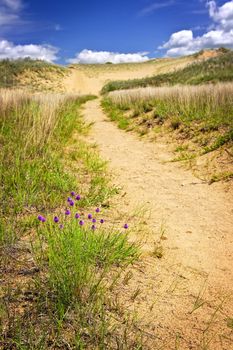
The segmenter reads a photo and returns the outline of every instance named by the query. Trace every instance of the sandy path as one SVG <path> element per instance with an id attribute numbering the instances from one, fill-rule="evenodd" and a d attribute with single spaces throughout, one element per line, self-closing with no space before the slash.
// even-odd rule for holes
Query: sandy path
<path id="1" fill-rule="evenodd" d="M 84 110 L 85 120 L 94 123 L 90 139 L 98 144 L 102 157 L 110 162 L 110 167 L 114 174 L 117 182 L 126 193 L 122 200 L 121 206 L 126 211 L 131 212 L 136 208 L 145 204 L 150 211 L 150 217 L 147 222 L 150 228 L 150 232 L 143 247 L 145 257 L 140 268 L 133 271 L 133 277 L 127 286 L 123 288 L 123 296 L 119 291 L 119 299 L 132 310 L 136 310 L 139 316 L 141 326 L 150 333 L 149 342 L 151 350 L 162 344 L 162 349 L 233 349 L 232 334 L 232 329 L 226 325 L 233 313 L 230 297 L 233 285 L 233 272 L 232 268 L 233 256 L 233 201 L 230 193 L 224 190 L 224 185 L 218 184 L 208 185 L 195 178 L 190 171 L 186 171 L 177 163 L 163 162 L 171 158 L 166 145 L 141 141 L 137 136 L 120 130 L 112 123 L 108 121 L 101 109 L 99 99 L 87 103 Z M 165 224 L 167 240 L 162 243 L 165 250 L 164 257 L 160 260 L 150 256 L 153 251 L 154 242 L 158 239 L 161 223 Z M 194 312 L 190 314 L 196 302 L 206 302 Z M 140 287 L 137 298 L 132 301 L 132 292 Z M 220 305 L 223 297 L 227 296 L 224 305 Z"/>
<path id="2" fill-rule="evenodd" d="M 117 185 L 123 188 L 123 195 L 118 206 L 119 215 L 131 213 L 140 208 L 146 208 L 150 214 L 142 228 L 142 232 L 149 232 L 143 239 L 143 256 L 138 265 L 132 269 L 130 277 L 125 280 L 115 292 L 118 303 L 129 309 L 130 314 L 137 316 L 139 329 L 143 330 L 149 349 L 174 349 L 233 350 L 233 201 L 232 191 L 228 192 L 225 184 L 215 183 L 210 186 L 194 177 L 191 172 L 183 169 L 179 163 L 166 162 L 173 157 L 166 144 L 143 142 L 137 136 L 120 130 L 106 118 L 101 109 L 99 99 L 85 104 L 84 117 L 89 122 L 94 122 L 90 140 L 98 144 L 102 157 L 108 161 Z M 80 67 L 73 69 L 64 82 L 67 92 L 73 92 L 98 94 L 105 82 L 109 80 L 134 78 L 154 74 L 169 68 L 160 66 L 143 66 L 137 67 L 110 67 L 96 68 Z M 162 224 L 165 229 L 166 240 L 161 241 L 164 251 L 163 259 L 158 259 L 152 255 L 160 235 Z M 169 69 L 173 69 L 172 62 Z M 129 222 L 133 221 L 131 216 Z"/>

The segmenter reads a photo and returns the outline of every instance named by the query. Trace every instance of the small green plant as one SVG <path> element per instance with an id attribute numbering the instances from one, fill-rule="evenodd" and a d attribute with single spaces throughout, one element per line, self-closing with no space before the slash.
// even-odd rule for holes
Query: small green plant
<path id="1" fill-rule="evenodd" d="M 204 296 L 206 289 L 207 279 L 206 279 L 203 284 L 194 302 L 194 304 L 192 310 L 189 312 L 192 313 L 194 312 L 205 304 Z"/>
<path id="2" fill-rule="evenodd" d="M 223 135 L 218 136 L 214 143 L 210 146 L 209 147 L 205 147 L 204 153 L 207 153 L 215 150 L 224 145 L 233 141 L 233 129 L 231 129 L 231 130 L 227 132 Z"/>
<path id="3" fill-rule="evenodd" d="M 189 147 L 187 143 L 186 145 L 181 145 L 176 147 L 174 151 L 175 152 L 180 152 L 187 151 Z"/>
<path id="4" fill-rule="evenodd" d="M 101 104 L 103 109 L 107 112 L 110 119 L 117 122 L 119 128 L 123 130 L 128 130 L 130 127 L 130 122 L 129 118 L 126 117 L 123 112 L 124 111 L 129 109 L 129 107 L 126 108 L 124 104 L 122 108 L 114 107 L 114 106 L 109 99 L 103 99 Z"/>
<path id="5" fill-rule="evenodd" d="M 215 182 L 222 181 L 227 181 L 233 178 L 233 172 L 225 171 L 227 172 L 223 172 L 215 174 L 212 175 L 209 181 L 209 184 L 211 184 Z"/>
<path id="6" fill-rule="evenodd" d="M 180 153 L 179 156 L 176 157 L 171 160 L 173 162 L 188 161 L 193 159 L 197 156 L 193 153 L 187 152 L 184 151 Z"/>

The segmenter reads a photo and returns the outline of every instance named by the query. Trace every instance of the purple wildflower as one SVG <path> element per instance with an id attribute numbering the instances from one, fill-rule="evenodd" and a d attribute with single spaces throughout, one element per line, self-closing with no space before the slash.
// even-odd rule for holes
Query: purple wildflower
<path id="1" fill-rule="evenodd" d="M 90 214 L 88 214 L 88 219 L 91 220 L 92 219 L 92 215 Z"/>
<path id="2" fill-rule="evenodd" d="M 57 223 L 59 222 L 59 219 L 56 215 L 54 218 L 54 222 Z"/>
<path id="3" fill-rule="evenodd" d="M 104 219 L 101 219 L 100 222 L 102 225 L 104 223 Z"/>
<path id="4" fill-rule="evenodd" d="M 68 196 L 67 202 L 69 202 L 73 200 L 69 197 Z"/>
<path id="5" fill-rule="evenodd" d="M 94 217 L 92 220 L 92 223 L 96 223 L 96 219 Z"/>
<path id="6" fill-rule="evenodd" d="M 73 197 L 75 196 L 75 192 L 73 190 L 71 193 L 72 198 Z"/>
<path id="7" fill-rule="evenodd" d="M 78 194 L 76 197 L 76 200 L 80 200 L 81 198 L 80 194 L 79 196 Z"/>
<path id="8" fill-rule="evenodd" d="M 76 213 L 75 216 L 76 219 L 80 218 L 80 214 L 78 213 Z"/>
<path id="9" fill-rule="evenodd" d="M 100 208 L 96 208 L 95 212 L 96 210 L 96 213 L 98 213 L 100 212 Z"/>
<path id="10" fill-rule="evenodd" d="M 59 226 L 60 229 L 63 229 L 64 227 L 61 223 Z"/>
<path id="11" fill-rule="evenodd" d="M 95 230 L 96 228 L 95 224 L 94 226 L 93 224 L 91 227 L 92 230 Z"/>
<path id="12" fill-rule="evenodd" d="M 82 226 L 84 225 L 84 221 L 82 219 L 80 222 L 79 220 L 79 225 Z"/>
<path id="13" fill-rule="evenodd" d="M 124 229 L 128 229 L 128 224 L 126 224 L 122 227 L 124 227 Z"/>
<path id="14" fill-rule="evenodd" d="M 39 221 L 44 222 L 46 221 L 46 218 L 41 215 L 39 215 L 38 218 Z"/>
<path id="15" fill-rule="evenodd" d="M 71 200 L 70 199 L 69 204 L 70 206 L 74 206 L 74 202 Z"/>
<path id="16" fill-rule="evenodd" d="M 67 209 L 65 212 L 65 215 L 70 215 L 71 211 L 70 213 L 70 210 Z"/>

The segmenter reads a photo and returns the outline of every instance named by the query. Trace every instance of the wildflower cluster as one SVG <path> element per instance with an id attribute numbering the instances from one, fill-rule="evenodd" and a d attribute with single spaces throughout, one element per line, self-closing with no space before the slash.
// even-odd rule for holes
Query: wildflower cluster
<path id="1" fill-rule="evenodd" d="M 73 191 L 72 191 L 67 199 L 67 206 L 65 210 L 64 211 L 64 215 L 60 217 L 58 216 L 54 216 L 53 221 L 55 224 L 59 224 L 59 228 L 62 229 L 64 228 L 67 218 L 68 217 L 75 218 L 73 219 L 78 220 L 78 223 L 81 227 L 86 225 L 87 226 L 92 230 L 96 230 L 97 228 L 97 223 L 101 224 L 101 225 L 105 223 L 105 219 L 101 218 L 98 218 L 98 216 L 101 211 L 101 210 L 98 206 L 95 210 L 95 214 L 90 213 L 86 215 L 80 209 L 78 213 L 77 211 L 78 203 L 81 199 L 81 195 L 77 194 Z M 38 219 L 38 220 L 43 223 L 46 221 L 46 218 L 39 214 Z M 126 223 L 123 227 L 124 229 L 128 229 L 128 224 Z"/>

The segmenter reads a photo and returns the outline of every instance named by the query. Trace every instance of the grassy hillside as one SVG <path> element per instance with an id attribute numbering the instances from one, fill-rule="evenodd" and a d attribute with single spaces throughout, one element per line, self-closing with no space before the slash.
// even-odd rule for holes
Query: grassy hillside
<path id="1" fill-rule="evenodd" d="M 0 296 L 0 349 L 52 349 L 56 348 L 65 349 L 69 343 L 69 349 L 104 349 L 106 344 L 111 344 L 113 348 L 117 348 L 117 344 L 122 344 L 122 348 L 134 348 L 129 339 L 124 338 L 125 333 L 122 310 L 120 315 L 115 315 L 114 311 L 109 312 L 110 306 L 110 291 L 120 272 L 117 267 L 125 267 L 137 257 L 139 248 L 129 243 L 127 233 L 123 227 L 111 229 L 104 222 L 102 205 L 116 190 L 110 185 L 105 162 L 100 159 L 96 150 L 86 143 L 84 137 L 88 132 L 90 125 L 85 124 L 80 113 L 81 105 L 94 97 L 65 94 L 31 94 L 20 90 L 0 89 L 0 144 L 1 148 L 0 187 L 0 271 L 1 275 Z M 112 325 L 118 319 L 119 327 Z"/>
<path id="2" fill-rule="evenodd" d="M 233 176 L 232 160 L 233 128 L 233 105 L 232 101 L 233 91 L 233 83 L 218 83 L 214 85 L 210 84 L 195 86 L 151 87 L 110 92 L 108 96 L 103 99 L 102 106 L 112 121 L 116 121 L 119 128 L 127 130 L 135 130 L 141 135 L 149 134 L 152 139 L 159 135 L 162 136 L 169 135 L 169 139 L 173 141 L 180 153 L 176 158 L 178 160 L 187 160 L 206 155 L 214 151 L 218 151 L 218 158 L 225 151 L 229 158 L 223 162 L 217 162 L 216 168 L 216 172 L 222 172 L 218 177 L 224 178 Z M 215 175 L 212 170 L 210 180 Z"/>
<path id="3" fill-rule="evenodd" d="M 53 84 L 58 84 L 60 79 L 66 74 L 66 68 L 53 64 L 40 60 L 33 60 L 29 58 L 24 59 L 14 60 L 8 60 L 8 59 L 0 61 L 0 87 L 20 87 L 18 86 L 27 87 L 36 90 L 48 90 L 52 89 Z"/>
<path id="4" fill-rule="evenodd" d="M 151 77 L 140 79 L 136 79 L 125 81 L 114 81 L 110 82 L 103 87 L 102 93 L 106 93 L 111 91 L 123 89 L 130 89 L 139 87 L 156 86 L 163 86 L 179 84 L 185 84 L 196 85 L 204 83 L 212 83 L 228 81 L 233 81 L 233 52 L 227 50 L 222 52 L 216 57 L 210 58 L 206 60 L 197 61 L 180 70 L 164 74 L 155 75 Z M 197 60 L 198 58 L 197 54 L 196 56 Z"/>

